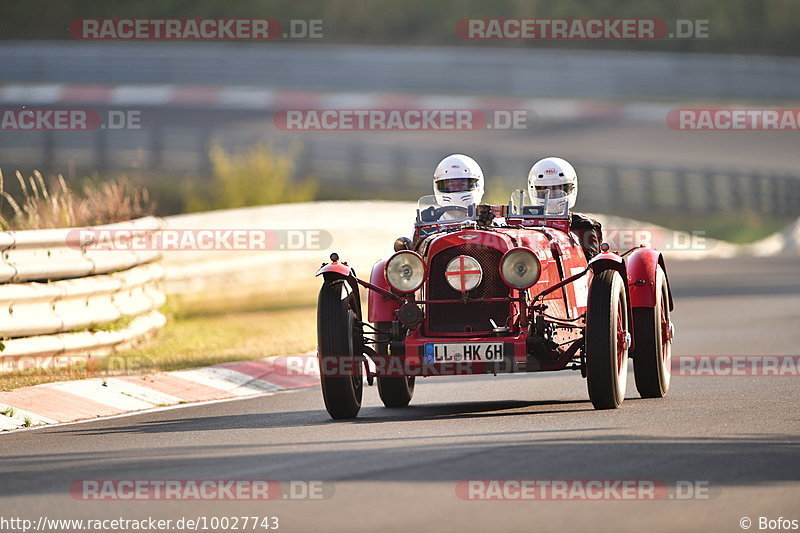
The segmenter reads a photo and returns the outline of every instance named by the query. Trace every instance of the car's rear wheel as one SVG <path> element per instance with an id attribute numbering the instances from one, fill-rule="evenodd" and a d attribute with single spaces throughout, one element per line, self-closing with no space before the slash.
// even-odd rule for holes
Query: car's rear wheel
<path id="1" fill-rule="evenodd" d="M 610 269 L 602 272 L 594 277 L 590 288 L 588 304 L 585 340 L 587 380 L 590 399 L 595 409 L 611 409 L 619 407 L 626 393 L 629 335 L 626 292 L 623 277 L 615 270 Z"/>
<path id="2" fill-rule="evenodd" d="M 377 377 L 377 383 L 379 395 L 382 401 L 387 408 L 399 408 L 406 407 L 410 402 L 413 396 L 415 385 L 415 376 L 402 376 L 380 377 Z M 376 329 L 382 332 L 386 332 L 390 330 L 391 326 L 391 322 L 379 322 L 375 324 Z M 387 344 L 381 343 L 376 344 L 376 351 L 381 355 L 387 356 L 388 352 L 388 348 Z M 389 335 L 382 333 L 378 333 L 375 340 L 386 341 L 389 339 Z"/>
<path id="3" fill-rule="evenodd" d="M 360 346 L 361 338 L 357 333 L 356 324 L 359 319 L 357 312 L 356 295 L 345 281 L 339 280 L 323 284 L 319 294 L 317 319 L 318 333 L 318 354 L 320 365 L 321 385 L 326 409 L 333 419 L 351 419 L 356 417 L 361 405 L 363 386 L 362 354 Z"/>
<path id="4" fill-rule="evenodd" d="M 656 302 L 654 308 L 633 308 L 633 314 L 635 339 L 633 356 L 635 380 L 637 389 L 643 398 L 657 398 L 664 397 L 669 389 L 671 374 L 671 347 L 672 326 L 670 318 L 668 285 L 663 270 L 659 264 L 656 274 Z"/>

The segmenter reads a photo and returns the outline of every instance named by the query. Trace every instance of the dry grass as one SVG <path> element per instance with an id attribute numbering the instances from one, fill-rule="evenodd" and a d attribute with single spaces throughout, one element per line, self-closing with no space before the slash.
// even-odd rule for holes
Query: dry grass
<path id="1" fill-rule="evenodd" d="M 105 224 L 124 221 L 152 214 L 156 208 L 147 190 L 132 184 L 125 176 L 116 180 L 85 185 L 79 194 L 72 190 L 61 175 L 51 180 L 49 186 L 41 174 L 37 170 L 26 180 L 19 171 L 14 174 L 20 186 L 21 198 L 16 198 L 6 191 L 2 171 L 0 171 L 0 202 L 6 200 L 8 208 L 0 203 L 0 230 L 11 230 L 47 229 Z M 2 211 L 10 212 L 7 217 Z"/>
<path id="2" fill-rule="evenodd" d="M 218 145 L 212 146 L 209 155 L 212 164 L 214 177 L 210 182 L 204 183 L 189 180 L 185 184 L 186 210 L 190 212 L 218 209 L 308 201 L 317 197 L 318 184 L 311 177 L 301 181 L 293 180 L 295 154 L 278 154 L 267 146 L 260 143 L 243 152 L 229 153 Z"/>

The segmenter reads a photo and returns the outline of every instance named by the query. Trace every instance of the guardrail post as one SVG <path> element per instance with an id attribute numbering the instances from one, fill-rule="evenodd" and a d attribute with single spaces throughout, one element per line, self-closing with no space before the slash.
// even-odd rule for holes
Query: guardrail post
<path id="1" fill-rule="evenodd" d="M 716 186 L 716 175 L 712 172 L 708 172 L 703 175 L 706 201 L 706 210 L 710 212 L 715 212 L 720 210 L 720 206 L 719 193 Z"/>
<path id="2" fill-rule="evenodd" d="M 792 184 L 790 180 L 784 177 L 774 177 L 776 192 L 776 203 L 774 207 L 775 214 L 779 216 L 788 216 L 797 212 L 797 205 L 790 204 Z"/>
<path id="3" fill-rule="evenodd" d="M 765 200 L 763 203 L 763 208 L 765 213 L 775 212 L 776 214 L 780 201 L 780 193 L 777 176 L 771 175 L 764 178 L 764 186 L 766 190 L 765 196 Z"/>
<path id="4" fill-rule="evenodd" d="M 363 172 L 363 157 L 362 146 L 359 144 L 350 144 L 348 148 L 348 162 L 347 167 L 348 176 L 345 177 L 346 181 L 352 185 L 360 185 L 363 181 L 364 177 Z"/>
<path id="5" fill-rule="evenodd" d="M 731 200 L 731 210 L 738 211 L 744 208 L 746 204 L 743 194 L 744 193 L 740 178 L 735 174 L 728 174 L 726 177 L 727 186 Z"/>
<path id="6" fill-rule="evenodd" d="M 622 198 L 623 198 L 622 183 L 622 169 L 618 168 L 608 169 L 608 175 L 609 207 L 614 208 L 618 208 Z"/>
<path id="7" fill-rule="evenodd" d="M 694 199 L 689 197 L 689 185 L 688 181 L 689 179 L 687 169 L 677 169 L 674 174 L 674 181 L 673 183 L 676 195 L 678 206 L 684 206 L 689 211 L 693 211 L 698 207 L 692 203 Z"/>
<path id="8" fill-rule="evenodd" d="M 150 143 L 149 166 L 150 170 L 156 170 L 160 169 L 163 163 L 163 144 L 164 140 L 163 129 L 159 122 L 156 122 L 151 125 L 151 133 L 149 139 Z"/>
<path id="9" fill-rule="evenodd" d="M 742 195 L 744 202 L 744 207 L 747 209 L 757 213 L 761 212 L 761 189 L 760 184 L 764 176 L 760 176 L 756 179 L 751 179 L 747 176 L 738 175 L 738 180 L 742 191 Z"/>
<path id="10" fill-rule="evenodd" d="M 44 133 L 44 141 L 42 147 L 42 159 L 44 163 L 45 171 L 46 172 L 53 169 L 55 165 L 54 157 L 55 151 L 55 132 L 49 130 Z"/>
<path id="11" fill-rule="evenodd" d="M 485 176 L 491 176 L 496 175 L 498 170 L 494 156 L 490 153 L 482 153 L 484 154 L 479 154 L 479 156 L 476 160 L 480 162 L 480 166 Z M 432 163 L 435 165 L 437 162 Z"/>
<path id="12" fill-rule="evenodd" d="M 392 169 L 389 174 L 396 174 L 396 179 L 398 184 L 407 184 L 409 172 L 408 165 L 408 160 L 407 153 L 403 147 L 396 147 L 392 153 Z"/>
<path id="13" fill-rule="evenodd" d="M 105 171 L 108 167 L 106 130 L 102 128 L 98 128 L 94 134 L 95 168 L 100 171 Z"/>
<path id="14" fill-rule="evenodd" d="M 790 193 L 787 195 L 789 199 L 790 205 L 790 216 L 800 216 L 800 180 L 796 179 L 788 178 L 783 178 L 790 182 Z"/>
<path id="15" fill-rule="evenodd" d="M 302 147 L 299 151 L 294 170 L 294 178 L 297 180 L 301 180 L 314 173 L 314 161 L 315 147 L 310 136 L 303 141 Z"/>
<path id="16" fill-rule="evenodd" d="M 648 210 L 655 210 L 658 205 L 658 201 L 656 197 L 655 178 L 655 170 L 651 168 L 643 168 L 640 173 L 642 182 L 642 207 Z"/>
<path id="17" fill-rule="evenodd" d="M 210 153 L 212 138 L 212 130 L 209 128 L 202 128 L 199 130 L 198 145 L 198 171 L 201 175 L 206 176 L 210 175 L 212 167 L 210 157 Z"/>

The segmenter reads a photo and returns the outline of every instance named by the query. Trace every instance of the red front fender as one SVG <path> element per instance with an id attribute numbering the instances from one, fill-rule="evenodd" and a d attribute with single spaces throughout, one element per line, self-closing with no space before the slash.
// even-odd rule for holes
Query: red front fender
<path id="1" fill-rule="evenodd" d="M 631 307 L 656 307 L 656 276 L 657 268 L 660 264 L 666 278 L 666 270 L 663 257 L 659 251 L 648 248 L 640 248 L 632 252 L 626 261 L 629 289 L 630 289 Z M 667 278 L 670 311 L 674 309 L 674 305 L 670 286 Z"/>
<path id="2" fill-rule="evenodd" d="M 331 263 L 323 263 L 321 267 L 316 272 L 315 276 L 323 275 L 325 285 L 341 279 L 345 279 L 354 293 L 355 308 L 356 314 L 359 319 L 363 316 L 361 306 L 360 294 L 358 282 L 355 271 L 345 262 L 339 262 L 338 254 L 331 254 Z"/>
<path id="3" fill-rule="evenodd" d="M 352 269 L 347 265 L 342 263 L 336 262 L 332 262 L 328 264 L 325 264 L 319 268 L 315 275 L 316 276 L 328 274 L 338 274 L 344 277 L 350 276 Z"/>
<path id="4" fill-rule="evenodd" d="M 382 294 L 374 290 L 368 291 L 368 321 L 372 323 L 391 321 L 396 320 L 395 312 L 399 307 L 399 302 Z M 391 289 L 385 277 L 385 267 L 387 260 L 381 260 L 373 266 L 370 278 L 370 283 L 387 291 Z"/>

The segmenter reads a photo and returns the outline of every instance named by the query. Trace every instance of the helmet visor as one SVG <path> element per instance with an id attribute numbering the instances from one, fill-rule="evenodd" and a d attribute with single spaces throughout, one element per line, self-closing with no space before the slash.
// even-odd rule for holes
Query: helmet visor
<path id="1" fill-rule="evenodd" d="M 564 184 L 545 186 L 536 186 L 535 189 L 537 198 L 542 199 L 546 198 L 549 190 L 549 198 L 552 199 L 562 198 L 570 195 L 574 189 L 574 183 L 566 183 Z"/>
<path id="2" fill-rule="evenodd" d="M 477 178 L 452 178 L 450 179 L 445 179 L 437 181 L 435 185 L 438 192 L 445 193 L 452 193 L 476 190 L 478 181 Z"/>

